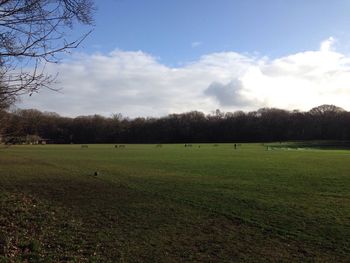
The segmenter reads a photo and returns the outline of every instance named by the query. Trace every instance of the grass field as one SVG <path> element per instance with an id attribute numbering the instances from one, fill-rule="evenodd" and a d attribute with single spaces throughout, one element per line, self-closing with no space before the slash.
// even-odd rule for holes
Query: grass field
<path id="1" fill-rule="evenodd" d="M 128 145 L 124 148 L 116 148 L 112 145 L 91 145 L 87 148 L 75 145 L 16 146 L 0 149 L 0 262 L 96 262 L 350 262 L 350 150 L 287 150 L 282 148 L 268 151 L 262 144 L 242 144 L 235 150 L 231 144 L 203 144 L 186 148 L 182 145 Z M 93 175 L 98 170 L 98 176 Z"/>

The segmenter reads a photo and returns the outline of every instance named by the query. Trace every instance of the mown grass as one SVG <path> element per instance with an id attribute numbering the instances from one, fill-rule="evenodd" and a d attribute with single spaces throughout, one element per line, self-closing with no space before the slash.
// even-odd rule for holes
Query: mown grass
<path id="1" fill-rule="evenodd" d="M 350 150 L 266 150 L 266 146 L 259 144 L 241 144 L 236 151 L 231 144 L 203 144 L 186 148 L 182 145 L 128 145 L 124 148 L 116 148 L 112 145 L 89 145 L 88 149 L 76 145 L 18 146 L 0 149 L 0 253 L 2 260 L 42 262 L 62 261 L 71 262 L 293 262 L 350 262 Z M 92 176 L 98 170 L 98 176 Z"/>

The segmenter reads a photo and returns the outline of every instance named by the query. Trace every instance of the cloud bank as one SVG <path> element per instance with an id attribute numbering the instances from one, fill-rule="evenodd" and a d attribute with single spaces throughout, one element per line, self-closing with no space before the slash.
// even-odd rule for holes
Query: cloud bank
<path id="1" fill-rule="evenodd" d="M 322 42 L 318 50 L 302 52 L 274 59 L 230 52 L 213 53 L 203 56 L 199 59 L 180 67 L 170 67 L 163 64 L 154 56 L 140 51 L 134 52 L 117 50 L 107 54 L 97 54 L 89 55 L 83 54 L 75 55 L 68 60 L 58 65 L 49 65 L 48 71 L 54 73 L 59 71 L 58 82 L 55 88 L 62 88 L 60 93 L 44 90 L 30 97 L 23 97 L 22 102 L 17 105 L 21 108 L 35 108 L 45 111 L 53 111 L 65 116 L 74 116 L 92 114 L 101 114 L 109 117 L 112 113 L 121 113 L 126 116 L 134 117 L 139 116 L 161 116 L 171 113 L 198 110 L 208 113 L 218 108 L 225 111 L 246 110 L 253 110 L 263 107 L 276 107 L 290 110 L 294 109 L 307 110 L 315 106 L 323 104 L 334 104 L 349 110 L 350 92 L 350 57 L 334 50 L 334 39 L 330 38 Z"/>

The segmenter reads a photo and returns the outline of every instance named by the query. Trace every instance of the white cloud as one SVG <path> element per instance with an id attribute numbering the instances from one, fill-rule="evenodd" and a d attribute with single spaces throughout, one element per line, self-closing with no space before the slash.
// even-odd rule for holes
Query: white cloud
<path id="1" fill-rule="evenodd" d="M 18 106 L 24 108 L 37 108 L 41 110 L 54 111 L 63 115 L 73 116 L 91 114 L 102 114 L 108 116 L 113 113 L 121 113 L 127 116 L 160 116 L 170 113 L 194 110 L 209 112 L 218 108 L 227 111 L 256 109 L 260 107 L 277 107 L 287 109 L 296 109 L 307 110 L 322 103 L 333 104 L 349 110 L 350 92 L 350 57 L 333 50 L 334 39 L 330 38 L 321 44 L 320 50 L 302 52 L 275 59 L 257 57 L 231 52 L 214 53 L 203 56 L 198 60 L 179 67 L 169 67 L 161 63 L 154 57 L 141 51 L 135 52 L 117 50 L 108 54 L 78 55 L 59 65 L 50 65 L 48 69 L 52 73 L 59 71 L 58 79 L 60 83 L 57 87 L 63 87 L 62 94 L 44 90 L 30 97 L 24 97 L 22 101 Z"/>
<path id="2" fill-rule="evenodd" d="M 215 97 L 222 106 L 230 106 L 234 105 L 239 106 L 244 106 L 252 104 L 252 101 L 249 100 L 240 94 L 244 87 L 242 81 L 238 79 L 235 79 L 226 84 L 223 84 L 218 82 L 214 82 L 205 90 L 205 94 L 211 96 Z"/>
<path id="3" fill-rule="evenodd" d="M 331 49 L 334 45 L 336 41 L 336 39 L 332 37 L 329 37 L 329 38 L 325 40 L 322 42 L 321 43 L 320 47 L 320 51 L 326 52 L 331 50 Z"/>
<path id="4" fill-rule="evenodd" d="M 191 43 L 191 47 L 194 48 L 198 47 L 202 45 L 202 42 L 196 41 Z"/>

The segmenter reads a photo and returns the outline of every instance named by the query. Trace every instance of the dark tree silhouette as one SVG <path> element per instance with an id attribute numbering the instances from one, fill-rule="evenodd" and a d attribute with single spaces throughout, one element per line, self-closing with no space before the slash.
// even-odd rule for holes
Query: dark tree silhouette
<path id="1" fill-rule="evenodd" d="M 273 108 L 264 108 L 257 111 L 245 113 L 241 111 L 230 113 L 215 112 L 209 116 L 197 111 L 180 114 L 173 114 L 160 118 L 139 118 L 131 119 L 125 118 L 120 115 L 115 115 L 110 118 L 97 115 L 89 116 L 82 116 L 75 118 L 65 118 L 53 113 L 45 113 L 35 110 L 18 110 L 12 113 L 5 113 L 7 126 L 3 131 L 9 138 L 16 137 L 25 137 L 29 135 L 34 135 L 47 139 L 53 143 L 152 143 L 188 143 L 245 142 L 299 140 L 350 140 L 350 113 L 332 105 L 326 107 L 322 105 L 307 112 L 293 111 L 292 112 Z"/>

